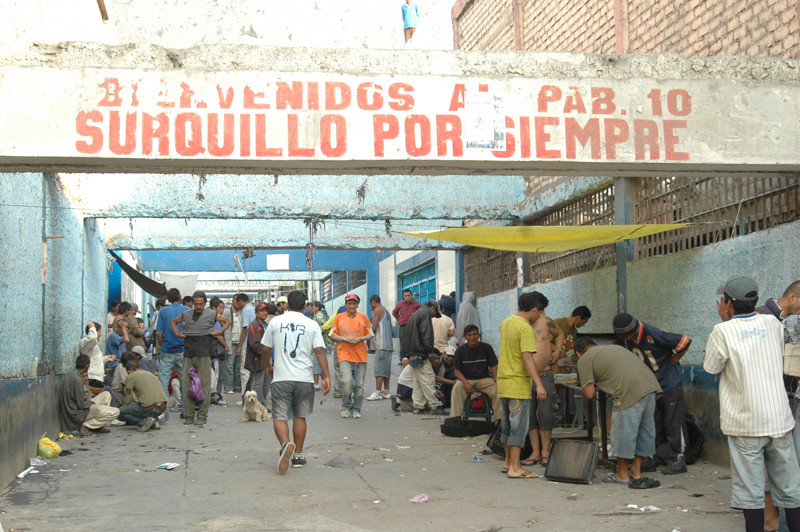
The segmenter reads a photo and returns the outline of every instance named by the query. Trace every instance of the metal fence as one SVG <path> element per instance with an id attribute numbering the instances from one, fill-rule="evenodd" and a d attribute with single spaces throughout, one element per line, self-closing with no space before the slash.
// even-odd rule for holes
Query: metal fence
<path id="1" fill-rule="evenodd" d="M 697 226 L 640 238 L 635 241 L 634 252 L 637 259 L 676 253 L 722 241 L 729 238 L 762 230 L 799 219 L 800 181 L 795 177 L 758 177 L 736 178 L 727 177 L 693 178 L 639 178 L 636 183 L 634 214 L 636 223 L 703 223 Z M 551 281 L 615 264 L 614 245 L 562 253 L 525 254 L 525 262 L 532 284 Z M 481 296 L 517 287 L 517 253 L 473 248 L 465 250 L 465 286 Z M 614 187 L 610 186 L 529 221 L 527 225 L 560 226 L 589 225 L 606 225 L 614 223 Z"/>

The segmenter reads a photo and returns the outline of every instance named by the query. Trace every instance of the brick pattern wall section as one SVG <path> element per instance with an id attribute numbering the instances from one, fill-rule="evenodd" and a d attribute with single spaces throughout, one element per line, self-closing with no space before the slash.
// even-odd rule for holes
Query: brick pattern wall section
<path id="1" fill-rule="evenodd" d="M 586 0 L 578 2 L 566 2 L 562 0 L 522 0 L 521 5 L 522 31 L 522 49 L 536 51 L 560 51 L 611 54 L 615 53 L 615 29 L 613 0 Z"/>
<path id="2" fill-rule="evenodd" d="M 458 49 L 469 50 L 497 51 L 514 49 L 514 26 L 512 2 L 517 0 L 475 0 L 466 4 L 458 17 L 457 34 Z"/>
<path id="3" fill-rule="evenodd" d="M 655 0 L 648 2 L 629 2 L 630 31 L 628 52 L 633 53 L 677 53 L 684 56 L 704 56 L 727 55 L 765 56 L 788 58 L 800 58 L 800 26 L 798 22 L 798 0 L 723 0 L 712 2 L 701 0 Z"/>

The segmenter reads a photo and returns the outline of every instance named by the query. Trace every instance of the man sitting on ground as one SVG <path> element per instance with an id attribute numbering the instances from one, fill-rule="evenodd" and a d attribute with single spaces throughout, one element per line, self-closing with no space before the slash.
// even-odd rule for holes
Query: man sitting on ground
<path id="1" fill-rule="evenodd" d="M 392 411 L 397 412 L 401 411 L 413 412 L 413 369 L 408 363 L 408 359 L 404 358 L 401 363 L 404 367 L 397 379 L 396 395 L 390 396 Z"/>
<path id="2" fill-rule="evenodd" d="M 603 482 L 629 485 L 630 488 L 645 489 L 659 487 L 661 482 L 641 475 L 642 458 L 655 454 L 655 427 L 654 412 L 657 393 L 662 392 L 654 373 L 639 361 L 633 353 L 618 345 L 597 346 L 593 340 L 583 337 L 576 340 L 574 348 L 579 358 L 577 368 L 584 398 L 593 400 L 597 387 L 612 396 L 613 404 L 611 435 L 618 460 L 616 474 L 609 475 Z M 632 466 L 629 471 L 628 466 L 632 460 Z"/>
<path id="3" fill-rule="evenodd" d="M 81 435 L 88 436 L 93 432 L 100 433 L 107 433 L 111 431 L 104 426 L 119 416 L 119 409 L 109 406 L 112 396 L 107 392 L 103 392 L 97 395 L 93 400 L 89 399 L 90 395 L 88 388 L 88 371 L 90 364 L 90 357 L 83 353 L 76 358 L 75 370 L 71 371 L 63 376 L 60 389 L 60 409 L 61 427 L 63 431 L 70 432 L 80 428 Z"/>
<path id="4" fill-rule="evenodd" d="M 158 417 L 167 409 L 167 400 L 160 382 L 153 374 L 141 369 L 135 359 L 126 364 L 126 372 L 124 405 L 119 409 L 119 418 L 127 423 L 139 426 L 140 432 L 146 432 L 152 428 L 159 429 Z"/>
<path id="5" fill-rule="evenodd" d="M 468 325 L 463 332 L 466 343 L 460 346 L 455 352 L 454 356 L 455 374 L 458 380 L 452 390 L 451 399 L 451 416 L 458 417 L 462 415 L 465 401 L 475 391 L 486 393 L 492 400 L 493 418 L 497 423 L 500 418 L 501 410 L 500 401 L 497 394 L 497 386 L 496 382 L 498 361 L 495 353 L 491 345 L 480 341 L 480 333 L 477 325 Z"/>

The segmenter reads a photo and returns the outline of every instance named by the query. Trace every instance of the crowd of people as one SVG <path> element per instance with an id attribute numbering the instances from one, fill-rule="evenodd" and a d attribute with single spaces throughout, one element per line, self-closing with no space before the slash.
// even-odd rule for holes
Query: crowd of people
<path id="1" fill-rule="evenodd" d="M 408 289 L 390 313 L 375 294 L 369 300 L 373 321 L 362 311 L 359 295 L 346 294 L 343 306 L 330 316 L 320 301 L 307 302 L 304 293 L 295 290 L 273 303 L 251 302 L 246 294 L 236 294 L 229 305 L 200 291 L 183 300 L 178 290 L 170 288 L 146 332 L 137 305 L 116 301 L 107 321 L 108 333 L 105 355 L 100 347 L 102 325 L 94 321 L 86 325 L 74 371 L 65 376 L 60 399 L 64 430 L 106 433 L 108 423 L 135 425 L 143 432 L 159 428 L 167 410 L 180 411 L 185 425 L 204 426 L 211 404 L 227 406 L 224 394 L 255 392 L 257 399 L 271 414 L 280 450 L 278 473 L 307 463 L 303 452 L 307 419 L 317 390 L 341 399 L 341 417 L 361 419 L 368 352 L 374 355 L 375 388 L 366 401 L 390 400 L 392 410 L 460 417 L 472 398 L 486 394 L 505 449 L 504 472 L 511 478 L 536 478 L 526 466 L 548 463 L 553 431 L 562 413 L 554 376 L 572 352 L 583 398 L 592 399 L 600 389 L 612 399 L 611 438 L 618 468 L 603 481 L 643 490 L 661 485 L 642 473 L 655 470 L 656 445 L 665 446 L 669 455 L 663 475 L 686 473 L 687 420 L 680 361 L 692 343 L 688 336 L 663 331 L 623 311 L 611 321 L 617 343 L 601 345 L 579 331 L 592 317 L 587 306 L 576 307 L 570 316 L 554 319 L 544 315 L 549 301 L 540 291 L 521 294 L 517 313 L 501 322 L 499 353 L 482 340 L 475 293 L 466 291 L 456 313 L 455 293 L 421 304 Z M 783 377 L 784 342 L 800 342 L 800 326 L 796 320 L 785 328 L 783 321 L 800 313 L 800 281 L 793 283 L 778 300 L 769 299 L 759 308 L 757 284 L 747 277 L 735 277 L 721 288 L 717 309 L 722 322 L 713 329 L 705 350 L 704 369 L 720 376 L 720 416 L 722 432 L 729 437 L 733 479 L 732 506 L 744 510 L 748 530 L 776 524 L 780 506 L 790 530 L 800 530 L 800 471 L 796 452 L 800 449 L 800 430 L 794 431 L 797 396 L 791 405 L 786 392 L 795 393 L 796 379 Z M 396 320 L 401 370 L 394 395 L 389 389 L 394 349 L 392 316 Z M 531 454 L 520 456 L 526 440 L 530 439 Z M 328 351 L 332 351 L 334 380 L 328 369 Z"/>

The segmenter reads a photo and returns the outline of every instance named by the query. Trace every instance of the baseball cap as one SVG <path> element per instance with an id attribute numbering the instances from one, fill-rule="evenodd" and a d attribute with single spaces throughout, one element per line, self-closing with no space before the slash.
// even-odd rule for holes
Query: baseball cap
<path id="1" fill-rule="evenodd" d="M 132 352 L 141 356 L 144 357 L 145 353 L 145 349 L 141 346 L 133 346 L 131 350 L 131 352 Z"/>
<path id="2" fill-rule="evenodd" d="M 734 276 L 727 281 L 724 286 L 718 287 L 717 294 L 727 294 L 731 300 L 752 301 L 758 301 L 758 284 L 752 279 L 745 276 Z"/>
<path id="3" fill-rule="evenodd" d="M 355 294 L 352 293 L 348 294 L 344 297 L 345 302 L 353 300 L 357 302 L 360 302 L 360 298 Z"/>
<path id="4" fill-rule="evenodd" d="M 137 303 L 130 303 L 131 309 L 135 311 L 135 313 L 140 313 L 140 311 Z"/>
<path id="5" fill-rule="evenodd" d="M 268 309 L 268 305 L 267 304 L 262 302 L 263 303 L 259 303 L 255 310 L 258 311 L 266 309 Z"/>
<path id="6" fill-rule="evenodd" d="M 455 347 L 451 346 L 453 345 L 449 345 L 445 348 L 444 353 L 444 354 L 449 355 L 454 355 L 455 351 Z"/>
<path id="7" fill-rule="evenodd" d="M 317 307 L 321 309 L 325 307 L 324 306 L 321 301 L 314 301 L 312 304 Z"/>
<path id="8" fill-rule="evenodd" d="M 278 298 L 276 302 L 279 303 L 288 303 L 288 299 L 286 296 L 282 296 Z"/>

